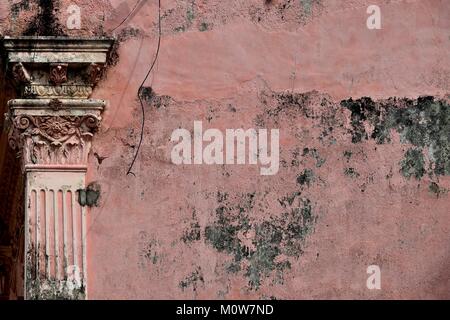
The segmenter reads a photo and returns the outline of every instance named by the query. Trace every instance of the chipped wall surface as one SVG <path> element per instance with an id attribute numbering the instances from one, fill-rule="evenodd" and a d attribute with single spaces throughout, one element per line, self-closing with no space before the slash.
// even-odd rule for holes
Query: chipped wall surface
<path id="1" fill-rule="evenodd" d="M 93 98 L 108 99 L 101 128 L 93 140 L 84 203 L 89 206 L 88 229 L 88 278 L 87 295 L 89 299 L 214 298 L 220 299 L 413 298 L 450 298 L 450 109 L 449 105 L 450 65 L 450 2 L 443 0 L 354 1 L 258 0 L 161 0 L 161 43 L 158 59 L 141 92 L 145 118 L 140 149 L 131 173 L 127 175 L 141 137 L 142 112 L 137 92 L 152 63 L 158 44 L 158 1 L 142 1 L 124 23 L 120 24 L 137 2 L 118 0 L 26 1 L 0 0 L 0 34 L 5 35 L 63 35 L 76 37 L 115 36 L 118 40 L 105 77 L 94 91 Z M 204 129 L 280 129 L 280 167 L 276 175 L 261 176 L 257 165 L 173 165 L 171 134 L 177 127 L 193 131 L 194 121 L 202 121 Z M 382 29 L 370 31 L 366 26 L 368 5 L 379 4 L 382 15 Z M 369 290 L 366 284 L 370 264 L 381 268 L 381 290 Z M 71 3 L 81 8 L 81 29 L 66 28 Z"/>

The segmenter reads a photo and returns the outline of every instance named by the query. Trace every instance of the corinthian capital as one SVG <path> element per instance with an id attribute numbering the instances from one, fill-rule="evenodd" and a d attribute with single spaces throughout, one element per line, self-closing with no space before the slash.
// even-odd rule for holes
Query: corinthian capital
<path id="1" fill-rule="evenodd" d="M 44 37 L 32 38 L 4 38 L 3 43 L 8 70 L 19 95 L 19 99 L 10 100 L 8 113 L 9 139 L 10 146 L 17 151 L 23 162 L 25 168 L 46 165 L 86 165 L 92 137 L 100 126 L 101 113 L 105 105 L 105 101 L 89 99 L 96 84 L 102 76 L 108 53 L 112 45 L 112 41 L 107 39 L 79 39 Z"/>
<path id="2" fill-rule="evenodd" d="M 12 148 L 17 151 L 19 157 L 22 157 L 23 162 L 26 167 L 34 165 L 86 165 L 92 137 L 98 129 L 100 125 L 101 118 L 99 114 L 99 109 L 93 109 L 82 114 L 76 115 L 72 115 L 65 112 L 68 109 L 67 102 L 61 103 L 61 112 L 38 114 L 35 112 L 25 113 L 23 107 L 19 110 L 17 105 L 11 107 L 11 113 L 8 117 L 9 121 L 9 143 Z M 97 107 L 102 108 L 100 104 Z"/>

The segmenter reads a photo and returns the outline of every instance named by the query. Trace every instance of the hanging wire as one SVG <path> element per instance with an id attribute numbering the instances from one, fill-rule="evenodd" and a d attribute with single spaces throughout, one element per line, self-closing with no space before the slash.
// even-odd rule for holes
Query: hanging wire
<path id="1" fill-rule="evenodd" d="M 161 0 L 158 0 L 158 42 L 156 51 L 154 59 L 147 73 L 138 90 L 138 97 L 141 107 L 142 117 L 140 137 L 137 149 L 134 156 L 126 175 L 132 174 L 133 176 L 137 176 L 131 171 L 134 165 L 140 150 L 142 143 L 144 134 L 145 118 L 145 111 L 144 104 L 142 100 L 141 93 L 145 83 L 154 67 L 156 63 L 159 54 L 161 42 L 161 33 L 162 35 L 161 26 Z"/>

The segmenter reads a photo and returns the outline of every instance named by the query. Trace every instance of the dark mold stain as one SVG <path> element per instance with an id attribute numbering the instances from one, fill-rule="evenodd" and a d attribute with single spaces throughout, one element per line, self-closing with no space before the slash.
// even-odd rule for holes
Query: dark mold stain
<path id="1" fill-rule="evenodd" d="M 104 160 L 108 158 L 108 157 L 101 156 L 97 153 L 95 151 L 94 156 L 97 159 L 98 165 L 101 165 Z"/>
<path id="2" fill-rule="evenodd" d="M 445 194 L 446 194 L 450 191 L 446 189 L 441 187 L 435 182 L 431 182 L 429 186 L 429 192 L 435 195 L 437 199 L 438 198 L 442 195 Z"/>
<path id="3" fill-rule="evenodd" d="M 297 178 L 297 183 L 298 183 L 303 186 L 305 186 L 305 185 L 309 187 L 314 180 L 314 172 L 310 169 L 305 169 Z"/>
<path id="4" fill-rule="evenodd" d="M 368 136 L 365 130 L 364 122 L 375 117 L 380 117 L 380 111 L 375 108 L 375 104 L 372 99 L 367 97 L 362 98 L 354 101 L 351 99 L 342 101 L 341 105 L 351 111 L 351 122 L 353 130 L 351 131 L 353 143 L 361 142 L 363 140 L 367 140 Z"/>
<path id="5" fill-rule="evenodd" d="M 83 283 L 78 283 L 73 280 L 68 278 L 67 276 L 60 280 L 50 279 L 46 279 L 46 274 L 39 274 L 36 269 L 36 248 L 32 245 L 28 250 L 26 257 L 27 261 L 26 266 L 25 278 L 26 292 L 26 298 L 29 300 L 85 300 L 85 291 L 86 289 Z M 48 264 L 48 257 L 46 254 L 45 259 Z M 39 250 L 43 249 L 39 246 Z"/>
<path id="6" fill-rule="evenodd" d="M 232 104 L 228 104 L 228 110 L 234 113 L 238 111 L 237 110 Z"/>
<path id="7" fill-rule="evenodd" d="M 322 158 L 319 153 L 315 148 L 305 148 L 304 147 L 302 156 L 305 156 L 310 155 L 316 162 L 316 167 L 319 168 L 326 162 L 326 159 Z"/>
<path id="8" fill-rule="evenodd" d="M 415 100 L 404 98 L 391 98 L 386 100 L 375 102 L 370 98 L 366 97 L 356 100 L 351 99 L 342 101 L 341 105 L 351 111 L 352 129 L 352 142 L 357 143 L 370 138 L 381 144 L 391 141 L 390 130 L 396 130 L 400 135 L 402 143 L 408 143 L 413 145 L 415 149 L 408 150 L 402 163 L 402 174 L 406 177 L 414 176 L 419 180 L 426 172 L 431 176 L 450 175 L 450 107 L 447 101 L 429 96 L 425 96 Z M 427 148 L 431 164 L 430 168 L 425 168 L 423 158 L 419 153 L 423 152 Z M 363 121 L 368 121 L 374 128 L 373 132 L 366 132 Z"/>
<path id="9" fill-rule="evenodd" d="M 400 164 L 401 168 L 401 172 L 403 176 L 409 179 L 412 176 L 420 180 L 424 176 L 425 172 L 425 163 L 423 154 L 422 150 L 419 149 L 409 148 L 405 154 L 404 159 L 401 160 Z"/>
<path id="10" fill-rule="evenodd" d="M 217 197 L 218 206 L 215 211 L 215 222 L 205 228 L 205 238 L 207 243 L 211 245 L 218 251 L 230 254 L 234 258 L 225 269 L 230 273 L 235 273 L 243 270 L 245 275 L 249 280 L 249 286 L 253 289 L 259 289 L 263 277 L 267 277 L 274 271 L 278 280 L 282 282 L 283 272 L 291 267 L 290 257 L 298 258 L 303 252 L 304 241 L 307 235 L 312 232 L 316 217 L 313 213 L 310 199 L 300 197 L 300 192 L 278 200 L 283 208 L 281 215 L 274 215 L 262 221 L 253 221 L 248 215 L 255 208 L 256 197 L 254 193 L 238 195 L 232 199 L 228 194 L 218 192 Z M 251 244 L 242 241 L 242 236 L 248 236 Z"/>
<path id="11" fill-rule="evenodd" d="M 296 191 L 291 194 L 278 199 L 278 201 L 283 208 L 285 208 L 288 206 L 292 206 L 293 203 L 297 197 L 301 195 L 301 193 L 300 191 Z"/>
<path id="12" fill-rule="evenodd" d="M 249 7 L 249 13 L 253 22 L 258 23 L 269 19 L 271 11 L 275 11 L 279 20 L 282 22 L 293 20 L 302 25 L 306 24 L 312 16 L 314 11 L 319 11 L 323 8 L 322 4 L 322 0 L 285 0 L 276 2 L 272 0 L 264 0 L 264 6 L 261 7 L 256 5 Z"/>
<path id="13" fill-rule="evenodd" d="M 204 32 L 209 30 L 210 29 L 210 25 L 208 23 L 204 22 L 202 22 L 199 26 L 198 28 L 200 32 Z"/>
<path id="14" fill-rule="evenodd" d="M 172 100 L 170 96 L 164 95 L 157 95 L 155 91 L 150 87 L 142 87 L 139 94 L 142 100 L 146 102 L 149 106 L 156 109 L 167 108 L 170 104 Z"/>
<path id="15" fill-rule="evenodd" d="M 158 241 L 154 238 L 149 235 L 146 231 L 141 231 L 139 234 L 138 251 L 139 261 L 138 265 L 140 269 L 145 269 L 149 265 L 153 264 L 154 265 L 158 263 L 161 259 L 160 250 L 160 245 Z"/>
<path id="16" fill-rule="evenodd" d="M 39 7 L 38 13 L 33 20 L 27 27 L 23 34 L 25 36 L 64 36 L 66 35 L 55 14 L 58 10 L 58 1 L 50 0 L 38 0 L 37 3 Z M 23 8 L 27 7 L 22 5 L 21 7 Z M 15 7 L 14 10 L 18 10 Z"/>
<path id="17" fill-rule="evenodd" d="M 407 178 L 413 177 L 420 179 L 427 175 L 434 181 L 440 175 L 450 175 L 450 109 L 448 97 L 443 98 L 424 96 L 417 99 L 399 98 L 393 97 L 388 99 L 375 101 L 369 97 L 365 97 L 355 100 L 351 98 L 335 104 L 329 96 L 314 91 L 303 93 L 284 92 L 280 93 L 264 90 L 258 96 L 264 112 L 254 117 L 254 123 L 258 126 L 279 126 L 288 122 L 296 137 L 303 141 L 314 139 L 320 141 L 323 146 L 328 148 L 348 133 L 352 143 L 359 144 L 372 139 L 378 144 L 391 143 L 391 132 L 395 131 L 399 134 L 401 143 L 412 145 L 412 150 L 405 153 L 404 159 L 400 161 L 401 168 L 400 173 Z M 293 150 L 291 160 L 281 159 L 280 163 L 284 168 L 301 166 L 310 167 L 305 158 L 299 159 L 299 150 Z M 316 160 L 315 167 L 320 168 L 325 162 L 316 149 L 309 147 L 304 147 L 302 157 L 310 156 Z M 295 121 L 300 118 L 313 130 L 299 128 Z M 348 148 L 343 155 L 348 164 L 354 155 Z M 350 128 L 346 128 L 347 119 L 342 109 L 350 111 Z M 307 178 L 304 174 L 299 177 L 299 183 L 307 184 Z M 347 169 L 346 174 L 357 178 L 357 173 Z M 316 132 L 318 127 L 321 133 Z M 361 191 L 365 190 L 364 186 Z"/>
<path id="18" fill-rule="evenodd" d="M 13 19 L 17 18 L 18 17 L 20 12 L 24 10 L 29 10 L 30 8 L 30 0 L 22 0 L 22 1 L 15 3 L 11 5 L 11 12 Z"/>
<path id="19" fill-rule="evenodd" d="M 129 39 L 137 37 L 141 35 L 141 31 L 138 29 L 130 27 L 125 27 L 127 28 L 122 29 L 118 35 L 116 36 L 116 40 L 113 45 L 111 49 L 107 58 L 107 62 L 106 65 L 109 66 L 116 66 L 119 60 L 119 52 L 118 54 L 120 44 L 128 40 Z"/>
<path id="20" fill-rule="evenodd" d="M 197 218 L 195 209 L 194 208 L 192 215 L 192 219 L 190 223 L 190 225 L 184 232 L 181 238 L 181 240 L 185 243 L 190 243 L 195 241 L 199 241 L 201 237 L 201 228 L 200 226 Z"/>
<path id="21" fill-rule="evenodd" d="M 42 280 L 38 279 L 38 280 L 27 281 L 27 299 L 32 300 L 85 300 L 85 286 L 77 287 L 70 289 L 68 285 L 69 280 L 48 280 L 50 279 Z"/>
<path id="22" fill-rule="evenodd" d="M 127 28 L 122 29 L 118 35 L 117 36 L 117 42 L 124 42 L 132 38 L 133 38 L 137 37 L 141 35 L 141 33 L 140 29 L 129 27 L 125 27 Z"/>
<path id="23" fill-rule="evenodd" d="M 345 150 L 343 154 L 347 161 L 348 162 L 349 162 L 353 154 L 352 151 L 346 150 Z"/>
<path id="24" fill-rule="evenodd" d="M 358 178 L 360 175 L 354 168 L 350 167 L 351 168 L 346 168 L 344 169 L 344 173 L 345 175 L 350 177 L 353 178 Z"/>
<path id="25" fill-rule="evenodd" d="M 263 91 L 260 95 L 259 98 L 265 110 L 263 114 L 257 116 L 254 121 L 257 125 L 263 125 L 267 121 L 272 122 L 276 125 L 280 125 L 281 119 L 288 119 L 292 121 L 301 117 L 305 118 L 311 121 L 314 128 L 321 128 L 321 133 L 316 137 L 324 146 L 328 147 L 335 144 L 337 140 L 335 136 L 336 130 L 342 128 L 344 125 L 339 112 L 338 105 L 333 102 L 329 96 L 319 94 L 317 91 L 302 93 L 284 92 L 280 93 L 274 92 L 267 92 Z"/>
<path id="26" fill-rule="evenodd" d="M 293 111 L 297 114 L 298 113 L 305 116 L 309 118 L 314 118 L 317 116 L 307 107 L 312 104 L 312 98 L 310 93 L 292 93 L 286 92 L 284 93 L 275 93 L 271 96 L 277 100 L 277 104 L 276 108 L 272 109 L 266 111 L 270 117 L 278 116 L 282 113 Z"/>
<path id="27" fill-rule="evenodd" d="M 183 280 L 179 282 L 179 286 L 183 291 L 188 288 L 191 287 L 194 292 L 196 292 L 199 285 L 199 284 L 203 285 L 204 283 L 204 279 L 202 271 L 200 267 L 198 266 L 192 273 Z"/>

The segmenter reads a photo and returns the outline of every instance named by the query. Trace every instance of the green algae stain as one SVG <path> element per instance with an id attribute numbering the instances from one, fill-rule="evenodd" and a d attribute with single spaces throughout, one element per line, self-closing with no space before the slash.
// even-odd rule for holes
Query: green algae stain
<path id="1" fill-rule="evenodd" d="M 401 162 L 401 173 L 407 178 L 413 176 L 418 179 L 422 178 L 425 174 L 438 176 L 443 175 L 450 175 L 450 107 L 447 101 L 428 96 L 415 100 L 404 98 L 391 98 L 386 100 L 374 102 L 371 98 L 366 97 L 356 100 L 348 99 L 341 102 L 341 106 L 350 110 L 352 128 L 351 132 L 353 144 L 372 138 L 379 144 L 390 142 L 391 138 L 390 134 L 392 130 L 398 131 L 402 143 L 412 144 L 415 148 L 407 151 L 404 158 Z M 431 164 L 430 168 L 425 168 L 423 151 L 427 149 Z M 364 124 L 365 120 L 375 127 L 371 133 L 367 133 Z"/>
<path id="2" fill-rule="evenodd" d="M 250 211 L 255 208 L 255 194 L 240 195 L 231 199 L 227 194 L 218 194 L 218 206 L 215 211 L 215 221 L 205 228 L 205 242 L 220 252 L 224 252 L 231 255 L 233 259 L 227 265 L 227 272 L 234 274 L 242 270 L 248 281 L 250 289 L 258 289 L 261 285 L 263 279 L 268 277 L 274 272 L 280 282 L 284 271 L 290 269 L 291 265 L 290 258 L 299 258 L 303 252 L 304 242 L 308 234 L 312 233 L 316 218 L 313 212 L 313 207 L 309 199 L 300 197 L 300 193 L 296 191 L 293 195 L 279 199 L 283 212 L 279 215 L 273 215 L 261 221 L 253 221 L 249 216 Z M 252 234 L 251 239 L 251 246 L 246 245 L 242 240 L 242 235 Z"/>
<path id="3" fill-rule="evenodd" d="M 344 174 L 349 177 L 354 178 L 358 178 L 360 175 L 354 168 L 350 167 L 349 168 L 345 168 L 344 170 Z"/>
<path id="4" fill-rule="evenodd" d="M 444 195 L 448 193 L 449 191 L 448 189 L 440 187 L 436 182 L 431 182 L 429 186 L 429 192 L 434 195 L 438 198 L 442 195 Z"/>
<path id="5" fill-rule="evenodd" d="M 400 164 L 401 168 L 401 172 L 404 177 L 408 178 L 414 177 L 419 180 L 424 176 L 425 172 L 425 163 L 423 154 L 422 150 L 410 148 L 405 154 L 404 159 L 401 160 Z"/>
<path id="6" fill-rule="evenodd" d="M 314 180 L 315 179 L 314 172 L 310 169 L 305 169 L 297 178 L 297 183 L 298 183 L 303 186 L 306 185 L 309 187 Z"/>

